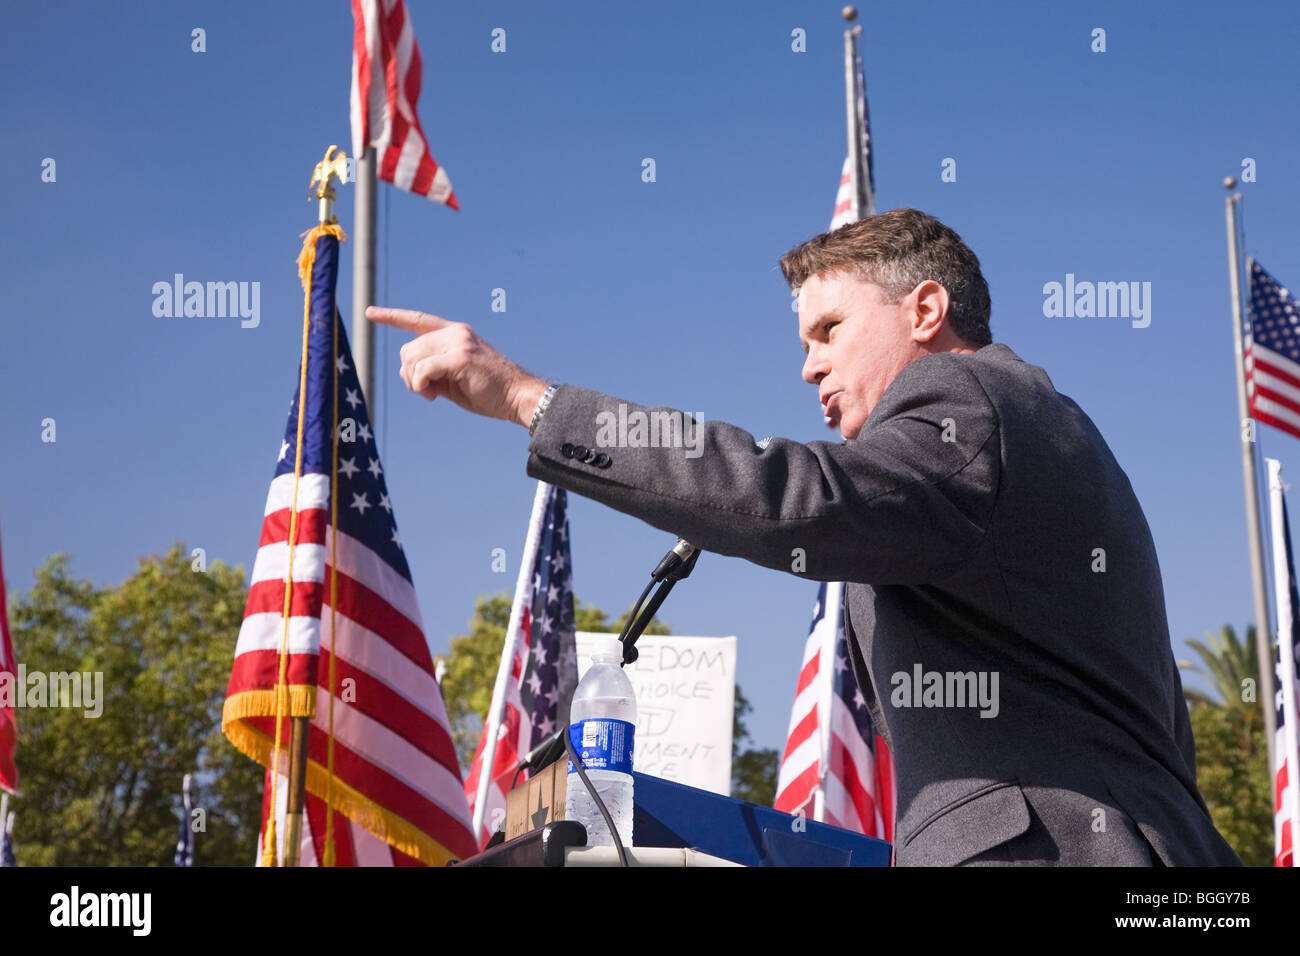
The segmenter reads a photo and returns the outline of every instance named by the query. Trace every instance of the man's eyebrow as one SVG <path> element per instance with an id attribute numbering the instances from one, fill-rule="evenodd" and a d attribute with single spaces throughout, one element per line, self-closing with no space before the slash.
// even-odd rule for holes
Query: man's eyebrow
<path id="1" fill-rule="evenodd" d="M 845 317 L 844 313 L 837 309 L 832 309 L 822 313 L 813 321 L 808 330 L 809 339 L 829 322 L 838 321 L 843 321 Z M 807 342 L 801 334 L 800 341 L 805 353 L 809 351 Z"/>

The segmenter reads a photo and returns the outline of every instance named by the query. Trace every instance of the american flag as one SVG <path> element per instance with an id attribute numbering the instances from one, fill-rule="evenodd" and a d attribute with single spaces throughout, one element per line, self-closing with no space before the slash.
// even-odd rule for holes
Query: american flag
<path id="1" fill-rule="evenodd" d="M 474 852 L 468 808 L 448 723 L 366 406 L 335 300 L 339 238 L 321 227 L 311 232 L 303 254 L 316 250 L 310 274 L 310 326 L 305 330 L 304 361 L 266 503 L 260 541 L 223 714 L 223 730 L 238 748 L 270 769 L 275 737 L 280 667 L 285 666 L 288 706 L 281 710 L 279 779 L 268 768 L 263 820 L 265 835 L 274 790 L 277 807 L 276 844 L 283 833 L 290 717 L 310 716 L 302 864 L 325 863 L 328 831 L 336 865 L 421 863 L 439 865 Z M 298 434 L 302 427 L 300 470 Z"/>
<path id="2" fill-rule="evenodd" d="M 17 741 L 16 722 L 13 705 L 0 705 L 0 791 L 16 792 L 19 780 L 15 760 Z M 16 661 L 7 620 L 7 605 L 5 591 L 2 559 L 0 559 L 0 679 L 8 673 L 8 680 L 16 682 Z M 5 822 L 0 818 L 0 829 Z"/>
<path id="3" fill-rule="evenodd" d="M 416 109 L 422 82 L 422 62 L 414 31 L 403 0 L 351 0 L 355 27 L 351 95 L 351 119 L 354 156 L 360 157 L 368 146 L 375 147 L 378 160 L 378 178 L 458 210 L 458 204 L 445 170 L 432 158 Z"/>
<path id="4" fill-rule="evenodd" d="M 1298 593 L 1287 510 L 1280 473 L 1280 463 L 1268 458 L 1270 487 L 1273 509 L 1274 561 L 1279 638 L 1274 661 L 1276 686 L 1274 703 L 1276 718 L 1274 757 L 1275 833 L 1275 866 L 1294 866 L 1294 842 L 1300 826 L 1300 794 L 1296 788 L 1297 746 L 1297 672 L 1300 668 L 1300 597 Z"/>
<path id="5" fill-rule="evenodd" d="M 194 835 L 192 825 L 192 809 L 190 785 L 192 775 L 186 774 L 183 779 L 182 796 L 182 816 L 177 845 L 174 856 L 173 865 L 177 867 L 192 867 L 194 860 Z"/>
<path id="6" fill-rule="evenodd" d="M 1247 387 L 1252 417 L 1300 438 L 1300 303 L 1252 258 L 1249 262 L 1250 308 L 1245 330 L 1244 345 Z"/>
<path id="7" fill-rule="evenodd" d="M 502 658 L 510 658 L 500 700 L 494 695 L 482 737 L 466 779 L 465 790 L 472 807 L 476 804 L 487 744 L 495 736 L 496 744 L 479 835 L 480 845 L 484 845 L 504 822 L 506 796 L 520 759 L 568 722 L 570 700 L 578 679 L 575 635 L 576 631 L 567 514 L 567 493 L 562 489 L 540 482 L 532 521 L 540 522 L 536 548 L 530 558 L 531 573 L 517 598 L 522 607 L 511 617 L 521 622 L 514 636 L 508 634 Z"/>
<path id="8" fill-rule="evenodd" d="M 796 689 L 796 695 L 778 781 L 774 809 L 795 813 L 878 838 L 892 841 L 893 817 L 893 774 L 888 750 L 876 733 L 852 668 L 843 621 L 843 583 L 821 583 Z"/>
<path id="9" fill-rule="evenodd" d="M 854 90 L 855 132 L 857 136 L 856 150 L 851 150 L 844 162 L 830 227 L 833 230 L 862 218 L 875 214 L 874 195 L 874 165 L 871 149 L 869 114 L 862 61 L 855 44 L 854 54 L 855 76 Z M 853 203 L 852 172 L 855 158 L 858 162 L 858 202 L 856 211 Z M 856 26 L 853 31 L 855 37 L 860 34 L 861 28 Z"/>

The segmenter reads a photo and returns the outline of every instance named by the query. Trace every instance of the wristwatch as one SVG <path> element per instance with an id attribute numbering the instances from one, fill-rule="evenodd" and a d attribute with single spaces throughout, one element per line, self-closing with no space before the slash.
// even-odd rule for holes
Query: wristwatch
<path id="1" fill-rule="evenodd" d="M 545 389 L 540 398 L 529 427 L 530 436 L 534 433 L 541 418 L 545 410 L 552 400 L 559 386 L 551 384 Z"/>

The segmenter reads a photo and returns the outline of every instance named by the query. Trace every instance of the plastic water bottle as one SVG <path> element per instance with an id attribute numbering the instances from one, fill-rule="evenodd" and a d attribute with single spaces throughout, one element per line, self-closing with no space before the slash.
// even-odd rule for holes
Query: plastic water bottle
<path id="1" fill-rule="evenodd" d="M 574 690 L 570 712 L 570 737 L 575 751 L 581 756 L 585 771 L 609 813 L 625 848 L 633 846 L 633 786 L 632 767 L 636 703 L 632 683 L 621 667 L 623 646 L 616 636 L 602 636 L 595 639 L 591 665 Z M 566 784 L 565 819 L 579 821 L 587 829 L 587 846 L 613 846 L 614 842 L 602 815 L 570 760 Z"/>

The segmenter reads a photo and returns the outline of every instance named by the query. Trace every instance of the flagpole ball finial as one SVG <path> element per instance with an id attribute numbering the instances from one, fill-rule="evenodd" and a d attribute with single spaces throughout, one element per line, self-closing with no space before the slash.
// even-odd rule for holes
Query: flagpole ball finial
<path id="1" fill-rule="evenodd" d="M 1229 176 L 1224 178 L 1223 183 L 1224 189 L 1231 190 L 1235 188 L 1237 184 L 1234 177 Z"/>
<path id="2" fill-rule="evenodd" d="M 847 22 L 851 22 L 857 18 L 857 9 L 850 5 L 844 7 L 842 10 L 843 19 Z"/>

